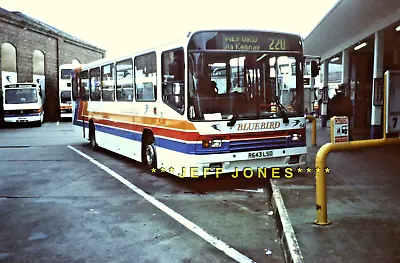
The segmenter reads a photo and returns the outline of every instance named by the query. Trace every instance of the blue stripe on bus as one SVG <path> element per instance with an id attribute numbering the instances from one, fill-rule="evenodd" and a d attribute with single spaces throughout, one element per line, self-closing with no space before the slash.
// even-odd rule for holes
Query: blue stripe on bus
<path id="1" fill-rule="evenodd" d="M 195 144 L 190 144 L 182 142 L 172 140 L 158 137 L 155 138 L 157 146 L 167 149 L 177 151 L 182 153 L 191 154 L 195 154 L 195 148 L 196 150 Z M 133 131 L 122 130 L 117 128 L 106 126 L 95 124 L 96 131 L 102 132 L 120 137 L 139 142 L 142 140 L 142 135 Z M 219 152 L 217 148 L 210 152 L 215 153 Z"/>
<path id="2" fill-rule="evenodd" d="M 112 127 L 95 124 L 95 130 L 98 131 L 118 136 L 124 138 L 137 141 L 141 141 L 141 136 L 140 134 L 125 130 L 122 130 L 115 128 Z"/>
<path id="3" fill-rule="evenodd" d="M 79 120 L 78 120 L 74 122 L 74 125 L 81 127 L 83 127 L 83 121 Z M 85 128 L 89 128 L 89 126 L 88 122 L 85 122 Z"/>
<path id="4" fill-rule="evenodd" d="M 40 113 L 34 113 L 30 114 L 21 114 L 17 115 L 13 114 L 5 114 L 4 117 L 29 117 L 36 116 L 40 116 Z"/>
<path id="5" fill-rule="evenodd" d="M 73 122 L 74 125 L 80 126 L 82 127 L 83 126 L 81 122 L 83 122 L 78 120 L 78 115 L 80 102 L 78 99 L 75 103 L 75 109 L 74 113 Z"/>
<path id="6" fill-rule="evenodd" d="M 302 141 L 291 141 L 290 138 L 270 138 L 266 139 L 257 139 L 251 140 L 235 141 L 231 141 L 230 146 L 230 152 L 238 152 L 250 150 L 260 150 L 275 149 L 291 147 L 295 147 L 306 146 L 306 142 Z"/>

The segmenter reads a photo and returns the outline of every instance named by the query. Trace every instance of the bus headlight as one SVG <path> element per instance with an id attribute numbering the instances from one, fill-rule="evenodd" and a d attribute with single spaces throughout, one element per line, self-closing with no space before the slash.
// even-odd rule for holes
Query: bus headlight
<path id="1" fill-rule="evenodd" d="M 214 139 L 210 141 L 206 140 L 203 140 L 202 144 L 203 148 L 210 148 L 208 147 L 214 148 L 218 148 L 222 147 L 222 140 Z"/>
<path id="2" fill-rule="evenodd" d="M 211 147 L 214 148 L 220 148 L 222 145 L 222 141 L 220 140 L 212 140 L 211 143 Z"/>
<path id="3" fill-rule="evenodd" d="M 291 140 L 294 141 L 299 141 L 301 139 L 301 135 L 299 134 L 295 134 L 297 133 L 291 135 Z"/>

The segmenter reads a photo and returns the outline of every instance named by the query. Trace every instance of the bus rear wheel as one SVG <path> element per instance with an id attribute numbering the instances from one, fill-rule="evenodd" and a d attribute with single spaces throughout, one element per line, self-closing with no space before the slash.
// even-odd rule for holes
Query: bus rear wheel
<path id="1" fill-rule="evenodd" d="M 143 152 L 142 156 L 143 162 L 146 166 L 146 167 L 151 170 L 154 169 L 152 168 L 157 169 L 157 157 L 156 152 L 155 141 L 153 136 L 150 136 L 145 139 L 143 146 Z"/>
<path id="2" fill-rule="evenodd" d="M 89 134 L 89 139 L 91 147 L 93 150 L 97 150 L 98 148 L 97 141 L 96 143 L 95 131 L 94 124 L 92 123 L 90 123 Z"/>

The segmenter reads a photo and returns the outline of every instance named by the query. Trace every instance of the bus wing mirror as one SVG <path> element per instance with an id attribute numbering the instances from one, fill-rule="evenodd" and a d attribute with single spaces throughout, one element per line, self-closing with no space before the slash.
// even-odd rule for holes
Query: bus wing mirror
<path id="1" fill-rule="evenodd" d="M 311 77 L 315 77 L 319 75 L 319 72 L 320 68 L 317 62 L 318 61 L 311 61 Z"/>

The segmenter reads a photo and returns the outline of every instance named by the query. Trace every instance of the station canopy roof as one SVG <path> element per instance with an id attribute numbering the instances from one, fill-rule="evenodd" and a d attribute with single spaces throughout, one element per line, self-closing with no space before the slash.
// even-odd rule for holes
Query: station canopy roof
<path id="1" fill-rule="evenodd" d="M 360 41 L 380 30 L 388 26 L 400 21 L 400 0 L 339 0 L 307 37 L 304 40 L 304 50 L 306 55 L 312 55 L 321 56 L 322 60 L 328 59 L 345 49 L 356 44 Z"/>

